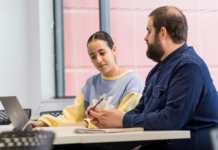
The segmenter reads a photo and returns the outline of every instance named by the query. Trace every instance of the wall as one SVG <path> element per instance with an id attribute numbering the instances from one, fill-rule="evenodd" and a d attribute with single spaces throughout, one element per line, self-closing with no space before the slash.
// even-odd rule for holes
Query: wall
<path id="1" fill-rule="evenodd" d="M 4 0 L 5 1 L 0 1 L 0 19 L 1 17 L 0 26 L 0 67 L 1 71 L 0 76 L 0 96 L 17 96 L 21 101 L 21 105 L 25 108 L 29 108 L 31 104 L 31 65 L 31 61 L 30 54 L 31 56 L 30 43 L 30 35 L 29 4 L 28 0 L 18 0 L 20 1 L 12 0 L 8 1 Z M 0 109 L 2 109 L 2 105 L 0 105 Z"/>
<path id="2" fill-rule="evenodd" d="M 23 108 L 30 108 L 34 111 L 38 108 L 40 104 L 44 105 L 41 111 L 50 110 L 60 110 L 74 101 L 72 99 L 66 100 L 54 100 L 54 72 L 53 68 L 54 64 L 53 39 L 52 0 L 35 0 L 31 1 L 27 0 L 5 0 L 0 2 L 0 19 L 1 17 L 0 26 L 0 70 L 1 68 L 0 77 L 0 96 L 17 96 Z M 0 103 L 0 109 L 4 108 Z"/>

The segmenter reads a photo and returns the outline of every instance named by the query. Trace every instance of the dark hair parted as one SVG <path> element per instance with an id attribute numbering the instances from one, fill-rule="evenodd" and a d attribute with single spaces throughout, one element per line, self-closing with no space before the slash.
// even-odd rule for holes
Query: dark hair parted
<path id="1" fill-rule="evenodd" d="M 165 27 L 167 31 L 173 42 L 179 44 L 187 41 L 187 33 L 188 29 L 187 22 L 185 15 L 182 12 L 182 11 L 175 7 L 171 6 L 162 6 L 164 7 L 160 7 L 152 11 L 149 15 L 149 17 L 153 17 L 153 25 L 155 29 L 155 35 L 157 36 L 162 27 Z"/>
<path id="2" fill-rule="evenodd" d="M 110 35 L 106 32 L 102 31 L 99 31 L 95 33 L 90 36 L 88 40 L 87 45 L 88 47 L 89 42 L 91 42 L 93 40 L 97 40 L 97 39 L 101 40 L 106 41 L 109 48 L 112 49 L 114 44 L 114 43 Z"/>

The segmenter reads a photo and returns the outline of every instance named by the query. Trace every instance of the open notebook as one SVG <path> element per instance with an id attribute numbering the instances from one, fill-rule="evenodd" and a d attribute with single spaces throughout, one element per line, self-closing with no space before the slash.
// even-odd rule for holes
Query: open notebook
<path id="1" fill-rule="evenodd" d="M 78 133 L 86 133 L 84 134 L 89 133 L 97 133 L 95 134 L 103 133 L 112 133 L 125 132 L 140 131 L 144 131 L 144 128 L 140 127 L 136 127 L 138 128 L 119 128 L 103 129 L 95 129 L 79 128 L 75 128 L 75 131 L 73 132 Z"/>
<path id="2" fill-rule="evenodd" d="M 140 127 L 134 128 L 120 128 L 104 129 L 88 129 L 84 127 L 80 126 L 72 127 L 74 126 L 70 126 L 66 127 L 44 127 L 34 128 L 34 130 L 47 131 L 52 131 L 56 133 L 80 133 L 87 134 L 92 133 L 96 134 L 103 133 L 112 133 L 125 132 L 140 131 L 144 131 L 144 128 Z"/>

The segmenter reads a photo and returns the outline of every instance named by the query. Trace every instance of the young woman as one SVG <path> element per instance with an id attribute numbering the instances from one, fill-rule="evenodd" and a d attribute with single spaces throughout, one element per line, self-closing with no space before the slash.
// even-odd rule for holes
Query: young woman
<path id="1" fill-rule="evenodd" d="M 103 31 L 99 31 L 90 36 L 87 43 L 88 53 L 92 62 L 96 69 L 100 71 L 100 73 L 89 78 L 86 83 L 78 94 L 75 100 L 73 105 L 65 107 L 63 111 L 63 115 L 56 117 L 49 115 L 44 115 L 40 117 L 38 121 L 32 121 L 31 123 L 33 127 L 46 126 L 52 126 L 50 127 L 59 126 L 65 126 L 63 125 L 72 126 L 84 126 L 90 128 L 97 128 L 91 124 L 89 119 L 86 118 L 85 113 L 86 108 L 90 105 L 93 105 L 92 102 L 95 99 L 99 99 L 102 94 L 106 93 L 106 99 L 110 98 L 110 105 L 112 105 L 116 108 L 125 113 L 131 110 L 137 105 L 144 87 L 142 79 L 139 75 L 130 70 L 127 70 L 118 66 L 115 59 L 116 50 L 117 50 L 109 34 Z"/>

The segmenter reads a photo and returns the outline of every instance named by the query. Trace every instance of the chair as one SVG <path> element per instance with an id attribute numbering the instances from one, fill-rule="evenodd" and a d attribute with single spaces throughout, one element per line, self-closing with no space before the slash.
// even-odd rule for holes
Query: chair
<path id="1" fill-rule="evenodd" d="M 51 115 L 55 117 L 60 116 L 58 115 L 63 115 L 62 110 L 58 110 L 60 111 L 48 111 L 40 112 L 40 116 L 47 114 Z"/>
<path id="2" fill-rule="evenodd" d="M 3 150 L 52 150 L 52 143 L 54 138 L 54 134 L 53 132 L 43 131 L 28 131 L 20 132 L 22 131 L 18 131 L 14 132 L 2 132 L 0 135 L 0 149 Z"/>
<path id="3" fill-rule="evenodd" d="M 7 125 L 11 123 L 11 122 L 5 110 L 0 110 L 0 125 Z M 28 120 L 31 116 L 31 109 L 23 109 L 26 114 L 28 118 Z"/>
<path id="4" fill-rule="evenodd" d="M 218 150 L 218 128 L 214 129 L 213 128 L 210 132 L 210 138 L 213 149 L 214 150 Z"/>

